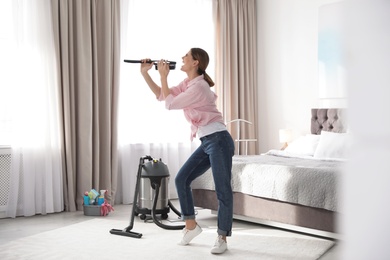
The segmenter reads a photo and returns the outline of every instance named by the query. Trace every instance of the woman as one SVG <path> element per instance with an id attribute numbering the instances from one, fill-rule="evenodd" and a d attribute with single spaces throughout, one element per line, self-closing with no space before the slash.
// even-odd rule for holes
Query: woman
<path id="1" fill-rule="evenodd" d="M 207 52 L 199 48 L 192 48 L 183 58 L 183 63 L 181 70 L 187 73 L 187 77 L 177 87 L 168 88 L 167 77 L 169 73 L 169 63 L 163 60 L 159 61 L 157 65 L 161 80 L 161 87 L 154 82 L 148 73 L 153 64 L 147 62 L 146 58 L 141 65 L 141 73 L 152 91 L 160 101 L 165 100 L 166 109 L 182 109 L 186 118 L 191 124 L 191 140 L 197 135 L 201 142 L 200 147 L 192 154 L 179 171 L 176 177 L 175 182 L 181 208 L 181 214 L 185 224 L 183 231 L 183 237 L 179 244 L 188 246 L 189 242 L 203 231 L 196 221 L 192 193 L 190 185 L 193 180 L 200 176 L 211 167 L 215 184 L 216 192 L 219 203 L 218 212 L 218 237 L 210 253 L 217 254 L 225 252 L 227 248 L 226 236 L 231 236 L 233 208 L 233 198 L 231 184 L 232 157 L 234 153 L 234 142 L 225 125 L 222 115 L 218 110 L 215 103 L 217 97 L 211 89 L 214 83 L 205 71 L 210 60 Z"/>

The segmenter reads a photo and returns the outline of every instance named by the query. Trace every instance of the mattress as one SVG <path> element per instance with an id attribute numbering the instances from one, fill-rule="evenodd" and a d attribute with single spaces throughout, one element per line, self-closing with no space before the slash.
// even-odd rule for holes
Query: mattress
<path id="1" fill-rule="evenodd" d="M 232 178 L 232 188 L 234 192 L 238 192 L 249 195 L 312 207 L 324 209 L 337 212 L 339 209 L 337 191 L 338 183 L 344 162 L 337 160 L 322 160 L 303 157 L 291 157 L 276 151 L 260 155 L 236 156 L 233 157 Z M 195 180 L 192 184 L 192 189 L 197 189 L 216 190 L 210 168 L 207 172 Z"/>

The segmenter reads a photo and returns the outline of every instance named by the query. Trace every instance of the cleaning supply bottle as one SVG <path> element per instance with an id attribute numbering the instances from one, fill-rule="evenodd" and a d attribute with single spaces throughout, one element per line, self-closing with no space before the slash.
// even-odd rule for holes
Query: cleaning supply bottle
<path id="1" fill-rule="evenodd" d="M 89 204 L 92 205 L 96 205 L 98 201 L 97 199 L 99 195 L 99 194 L 95 189 L 91 189 L 89 193 L 88 193 L 90 200 Z"/>
<path id="2" fill-rule="evenodd" d="M 98 199 L 98 205 L 102 205 L 104 202 L 105 198 L 104 196 L 107 190 L 100 190 L 100 195 Z"/>
<path id="3" fill-rule="evenodd" d="M 84 194 L 84 205 L 89 205 L 90 203 L 89 204 L 90 199 L 87 190 Z"/>

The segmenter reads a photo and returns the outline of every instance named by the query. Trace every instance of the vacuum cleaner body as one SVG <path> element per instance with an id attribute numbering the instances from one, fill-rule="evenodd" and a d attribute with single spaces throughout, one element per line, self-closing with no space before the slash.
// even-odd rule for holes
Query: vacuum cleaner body
<path id="1" fill-rule="evenodd" d="M 156 184 L 160 185 L 159 194 L 157 195 L 157 199 L 155 211 L 156 214 L 161 214 L 161 217 L 164 219 L 168 218 L 168 214 L 170 210 L 169 203 L 169 192 L 168 188 L 169 180 L 169 171 L 167 165 L 160 160 L 154 160 L 144 163 L 142 169 L 140 183 L 139 196 L 138 203 L 135 210 L 136 214 L 141 214 L 140 218 L 143 220 L 147 218 L 147 216 L 152 214 L 153 203 L 156 196 Z"/>

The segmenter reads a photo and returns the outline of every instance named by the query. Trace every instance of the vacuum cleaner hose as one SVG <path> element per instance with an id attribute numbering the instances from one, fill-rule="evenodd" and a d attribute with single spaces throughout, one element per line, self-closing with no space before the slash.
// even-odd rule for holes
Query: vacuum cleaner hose
<path id="1" fill-rule="evenodd" d="M 160 227 L 165 229 L 174 230 L 180 230 L 184 228 L 186 226 L 184 225 L 173 225 L 175 226 L 166 225 L 162 223 L 157 219 L 156 214 L 156 208 L 158 197 L 160 186 L 158 183 L 154 183 L 155 188 L 155 192 L 154 197 L 152 209 L 152 218 L 154 223 Z M 181 216 L 181 214 L 179 212 L 169 201 L 169 205 L 175 213 L 179 216 Z"/>
<path id="2" fill-rule="evenodd" d="M 174 206 L 169 199 L 168 204 L 169 206 L 180 218 L 181 214 Z"/>

